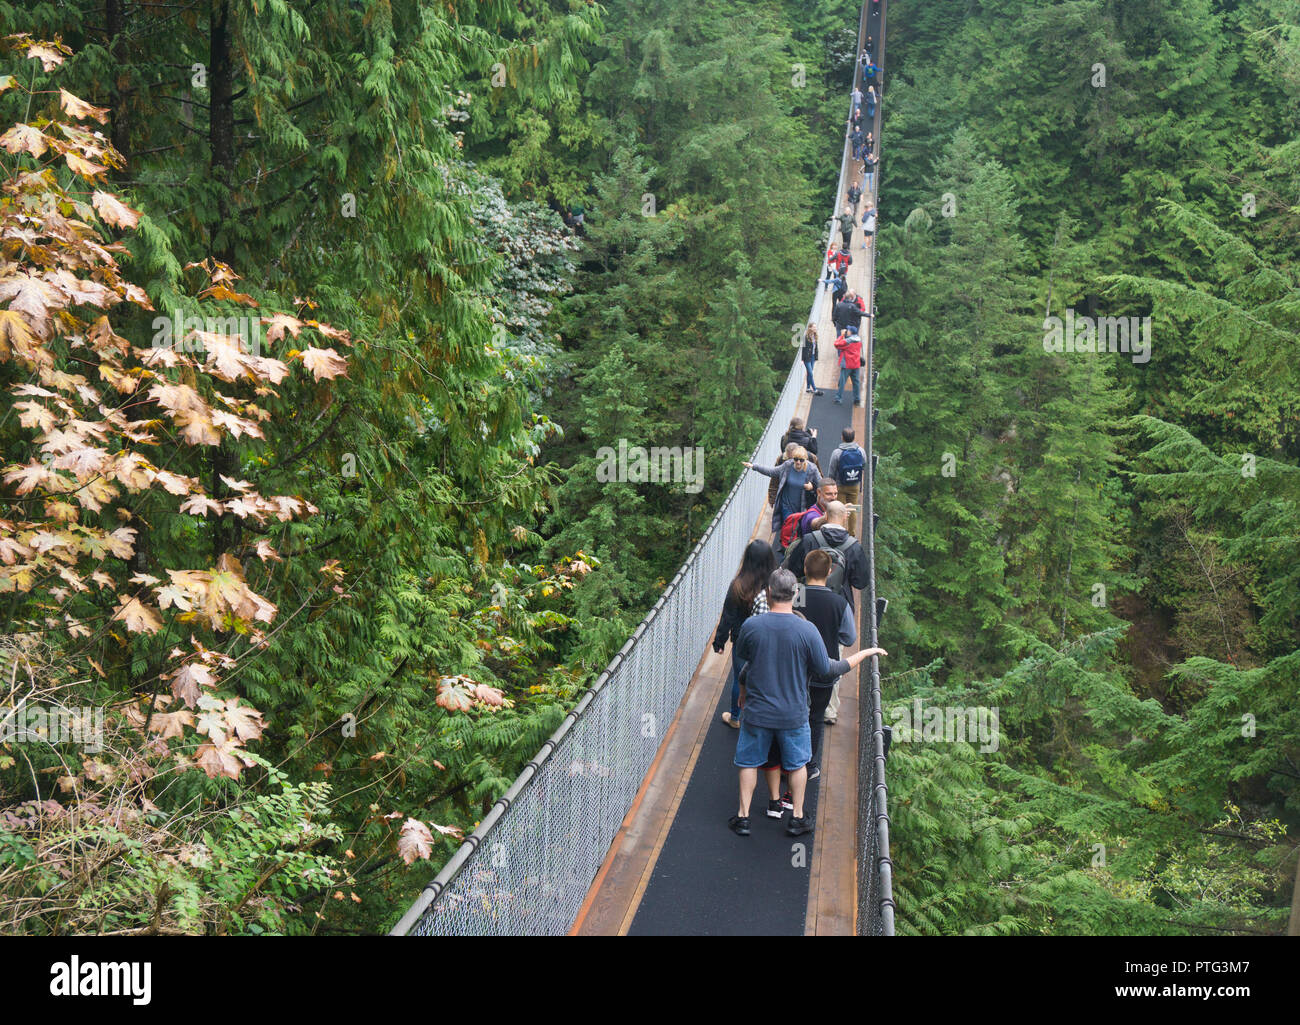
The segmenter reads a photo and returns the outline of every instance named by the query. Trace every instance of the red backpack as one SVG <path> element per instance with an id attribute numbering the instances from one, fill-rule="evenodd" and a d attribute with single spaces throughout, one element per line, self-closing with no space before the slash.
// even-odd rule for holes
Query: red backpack
<path id="1" fill-rule="evenodd" d="M 801 518 L 806 514 L 807 510 L 801 510 L 787 516 L 782 524 L 780 532 L 780 541 L 783 548 L 788 548 L 799 539 L 798 525 Z"/>

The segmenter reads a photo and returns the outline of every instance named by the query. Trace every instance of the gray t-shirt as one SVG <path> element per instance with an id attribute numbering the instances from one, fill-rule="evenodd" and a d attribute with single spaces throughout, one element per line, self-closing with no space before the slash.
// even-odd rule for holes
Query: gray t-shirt
<path id="1" fill-rule="evenodd" d="M 735 658 L 748 663 L 744 721 L 753 726 L 771 729 L 793 729 L 808 722 L 808 683 L 810 675 L 824 677 L 841 675 L 850 669 L 846 660 L 829 660 L 821 635 L 812 623 L 792 613 L 767 613 L 749 618 L 741 627 L 734 650 Z"/>

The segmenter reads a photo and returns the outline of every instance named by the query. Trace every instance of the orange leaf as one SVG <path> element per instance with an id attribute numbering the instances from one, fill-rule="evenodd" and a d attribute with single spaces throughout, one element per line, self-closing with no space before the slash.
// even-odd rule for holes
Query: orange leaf
<path id="1" fill-rule="evenodd" d="M 94 208 L 106 223 L 117 228 L 136 228 L 140 213 L 120 202 L 117 197 L 107 192 L 97 190 L 93 194 L 92 200 Z"/>
<path id="2" fill-rule="evenodd" d="M 109 112 L 108 108 L 95 107 L 60 88 L 60 106 L 72 117 L 80 119 L 93 119 L 101 123 L 107 123 Z"/>

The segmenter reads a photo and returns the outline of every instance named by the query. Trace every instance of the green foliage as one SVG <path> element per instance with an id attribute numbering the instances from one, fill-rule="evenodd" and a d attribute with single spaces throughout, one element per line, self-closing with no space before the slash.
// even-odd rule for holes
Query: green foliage
<path id="1" fill-rule="evenodd" d="M 1278 932 L 1293 887 L 1300 724 L 1292 712 L 1300 634 L 1295 528 L 1300 437 L 1297 418 L 1294 196 L 1297 185 L 1294 4 L 1017 2 L 973 8 L 899 0 L 891 6 L 879 289 L 881 558 L 902 570 L 897 584 L 882 570 L 879 587 L 900 606 L 887 693 L 949 706 L 999 708 L 1003 742 L 995 754 L 960 744 L 897 743 L 889 761 L 901 927 L 920 933 Z M 1044 351 L 1045 315 L 1151 317 L 1152 360 Z"/>

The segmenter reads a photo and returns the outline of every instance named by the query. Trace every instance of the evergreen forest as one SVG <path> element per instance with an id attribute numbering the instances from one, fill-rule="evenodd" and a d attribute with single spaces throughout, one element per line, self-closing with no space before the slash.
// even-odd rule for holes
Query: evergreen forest
<path id="1" fill-rule="evenodd" d="M 0 934 L 372 934 L 387 931 L 512 783 L 653 606 L 729 494 L 784 385 L 824 258 L 862 5 L 841 0 L 0 0 L 0 707 L 66 705 L 102 721 L 102 745 L 0 743 Z M 881 140 L 876 318 L 876 588 L 890 603 L 881 629 L 894 890 L 900 935 L 1277 935 L 1287 931 L 1300 843 L 1300 0 L 891 0 Z M 701 450 L 702 486 L 607 480 L 600 450 L 619 443 Z M 928 743 L 926 708 L 996 708 L 999 740 Z M 1095 351 L 1108 322 L 1132 351 Z"/>

